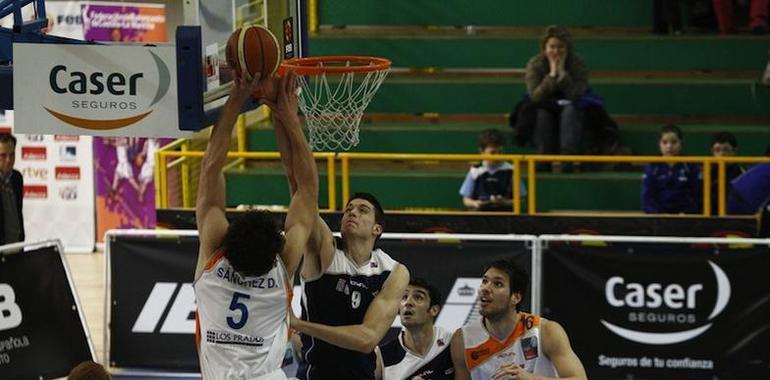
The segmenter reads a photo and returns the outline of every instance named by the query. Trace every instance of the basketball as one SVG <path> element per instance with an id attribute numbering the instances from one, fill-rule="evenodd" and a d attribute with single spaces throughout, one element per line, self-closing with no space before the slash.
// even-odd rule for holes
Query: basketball
<path id="1" fill-rule="evenodd" d="M 240 75 L 247 74 L 245 79 L 250 79 L 257 73 L 261 73 L 261 79 L 269 76 L 276 72 L 280 64 L 281 60 L 280 48 L 277 40 L 275 36 L 271 31 L 264 27 L 256 25 L 236 29 L 229 37 L 226 48 L 226 58 L 228 66 L 233 70 Z"/>

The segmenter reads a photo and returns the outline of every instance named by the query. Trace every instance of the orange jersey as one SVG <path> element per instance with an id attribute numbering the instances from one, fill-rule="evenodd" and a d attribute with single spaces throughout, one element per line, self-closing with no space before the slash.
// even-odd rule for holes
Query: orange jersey
<path id="1" fill-rule="evenodd" d="M 483 324 L 483 318 L 462 327 L 465 351 L 465 362 L 473 380 L 485 380 L 490 378 L 500 366 L 514 363 L 524 368 L 527 372 L 545 376 L 556 377 L 556 371 L 550 359 L 546 357 L 541 348 L 541 333 L 540 328 L 542 321 L 541 317 L 519 311 L 519 321 L 509 336 L 503 342 L 490 336 Z"/>

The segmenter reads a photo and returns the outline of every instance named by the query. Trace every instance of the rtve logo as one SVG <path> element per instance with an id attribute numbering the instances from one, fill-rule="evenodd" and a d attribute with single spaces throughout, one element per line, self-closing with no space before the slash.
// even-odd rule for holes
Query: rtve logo
<path id="1" fill-rule="evenodd" d="M 131 330 L 135 333 L 153 333 L 157 332 L 167 334 L 195 334 L 195 324 L 194 315 L 196 308 L 194 289 L 191 283 L 158 282 L 154 286 Z"/>
<path id="2" fill-rule="evenodd" d="M 7 284 L 0 283 L 0 331 L 12 329 L 18 327 L 22 322 L 22 313 L 19 305 L 15 303 L 15 294 L 13 288 Z"/>
<path id="3" fill-rule="evenodd" d="M 620 327 L 603 319 L 601 323 L 612 332 L 626 339 L 640 343 L 656 345 L 675 344 L 695 338 L 709 329 L 714 318 L 722 312 L 729 302 L 731 293 L 731 285 L 729 279 L 723 270 L 709 259 L 708 263 L 714 275 L 716 291 L 716 299 L 712 310 L 707 318 L 706 323 L 697 327 L 684 326 L 698 323 L 694 311 L 702 310 L 704 283 L 696 283 L 686 286 L 676 283 L 652 283 L 646 284 L 627 282 L 622 276 L 614 276 L 608 279 L 605 285 L 605 297 L 608 304 L 616 308 L 626 308 L 633 311 L 628 314 L 631 322 L 635 322 L 639 325 L 662 324 L 677 324 L 683 327 L 681 331 L 669 332 L 656 332 L 642 331 Z M 661 308 L 671 312 L 660 312 Z M 702 309 L 697 309 L 700 303 Z"/>
<path id="4" fill-rule="evenodd" d="M 46 111 L 60 121 L 79 128 L 94 130 L 109 130 L 121 128 L 134 124 L 145 118 L 153 112 L 153 106 L 159 102 L 168 92 L 171 80 L 169 69 L 162 59 L 153 52 L 148 50 L 151 60 L 157 71 L 158 82 L 151 101 L 146 105 L 141 104 L 138 94 L 154 90 L 146 88 L 150 83 L 143 72 L 137 72 L 127 73 L 123 72 L 81 71 L 76 68 L 61 64 L 53 66 L 49 73 L 49 88 L 53 93 L 67 97 L 70 102 L 70 111 L 55 110 L 50 107 L 42 106 Z M 82 112 L 89 112 L 94 110 L 103 111 L 122 111 L 132 113 L 130 116 L 118 118 L 87 118 L 76 116 Z"/>

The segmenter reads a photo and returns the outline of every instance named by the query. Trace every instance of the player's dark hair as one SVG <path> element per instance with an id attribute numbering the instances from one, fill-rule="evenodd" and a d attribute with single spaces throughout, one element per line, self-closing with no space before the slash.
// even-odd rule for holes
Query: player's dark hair
<path id="1" fill-rule="evenodd" d="M 437 287 L 433 285 L 423 278 L 419 277 L 414 277 L 410 279 L 409 286 L 422 288 L 426 290 L 430 299 L 430 306 L 436 305 L 441 306 L 443 301 L 442 295 L 440 291 Z"/>
<path id="2" fill-rule="evenodd" d="M 79 364 L 70 371 L 66 380 L 107 380 L 111 379 L 111 376 L 101 364 L 91 361 L 84 361 Z"/>
<path id="3" fill-rule="evenodd" d="M 490 146 L 503 146 L 505 142 L 503 134 L 497 129 L 486 129 L 481 132 L 479 136 L 479 148 L 482 150 Z"/>
<path id="4" fill-rule="evenodd" d="M 348 201 L 347 206 L 352 200 L 357 199 L 362 199 L 367 201 L 373 205 L 375 213 L 375 223 L 380 225 L 384 228 L 385 216 L 384 211 L 381 205 L 374 195 L 370 193 L 362 192 L 357 192 L 352 195 Z"/>
<path id="5" fill-rule="evenodd" d="M 736 137 L 730 132 L 723 131 L 721 132 L 717 132 L 712 138 L 711 146 L 717 143 L 727 143 L 731 145 L 733 149 L 736 149 L 738 145 Z"/>
<path id="6" fill-rule="evenodd" d="M 504 272 L 508 276 L 510 288 L 510 294 L 516 293 L 520 293 L 522 298 L 525 296 L 528 289 L 529 277 L 527 272 L 513 260 L 498 260 L 491 263 L 484 268 L 484 272 L 488 271 L 490 268 L 494 268 Z"/>
<path id="7" fill-rule="evenodd" d="M 225 256 L 236 271 L 245 276 L 260 276 L 265 274 L 273 268 L 278 254 L 282 251 L 284 244 L 284 238 L 282 229 L 274 215 L 267 211 L 249 211 L 233 221 L 228 228 L 222 245 Z"/>

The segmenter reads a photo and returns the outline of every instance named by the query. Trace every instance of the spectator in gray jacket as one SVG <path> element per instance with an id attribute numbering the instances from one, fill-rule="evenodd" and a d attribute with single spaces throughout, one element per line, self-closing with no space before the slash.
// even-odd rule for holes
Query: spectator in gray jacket
<path id="1" fill-rule="evenodd" d="M 576 103 L 585 94 L 588 87 L 589 70 L 585 63 L 575 54 L 570 34 L 565 28 L 558 26 L 548 26 L 542 39 L 542 52 L 530 59 L 527 65 L 525 79 L 528 94 L 532 102 L 538 105 L 534 135 L 534 141 L 538 154 L 580 154 L 583 131 L 583 112 Z"/>

